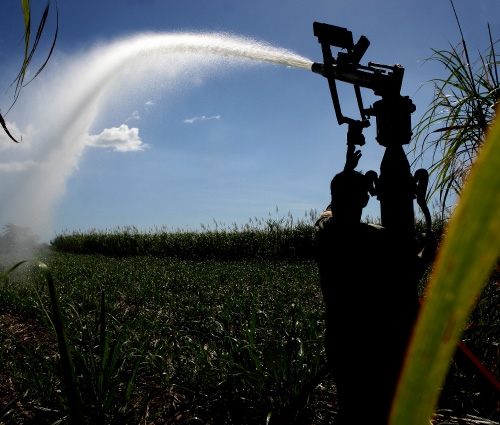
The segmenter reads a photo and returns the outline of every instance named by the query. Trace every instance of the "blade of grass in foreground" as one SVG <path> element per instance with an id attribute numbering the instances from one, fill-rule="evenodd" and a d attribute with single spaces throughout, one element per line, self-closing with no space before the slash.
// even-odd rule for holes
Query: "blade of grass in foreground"
<path id="1" fill-rule="evenodd" d="M 39 267 L 47 283 L 48 287 L 52 310 L 52 315 L 51 320 L 55 329 L 58 345 L 64 384 L 67 398 L 70 417 L 69 418 L 70 424 L 74 425 L 78 425 L 82 423 L 81 404 L 79 395 L 76 384 L 76 378 L 73 364 L 71 359 L 68 341 L 66 334 L 55 288 L 51 272 L 46 264 L 37 260 L 25 260 L 14 265 L 0 276 L 0 281 L 7 277 L 11 272 L 24 263 L 32 263 Z"/>
<path id="2" fill-rule="evenodd" d="M 434 411 L 452 357 L 465 322 L 500 252 L 500 172 L 500 120 L 497 120 L 492 127 L 463 192 L 458 206 L 449 224 L 447 236 L 438 256 L 430 286 L 428 297 L 423 305 L 409 349 L 396 395 L 390 421 L 390 425 L 400 425 L 427 424 Z"/>

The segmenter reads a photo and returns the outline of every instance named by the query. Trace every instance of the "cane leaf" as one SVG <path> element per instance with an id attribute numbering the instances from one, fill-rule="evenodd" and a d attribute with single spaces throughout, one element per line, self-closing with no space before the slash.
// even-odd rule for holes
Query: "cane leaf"
<path id="1" fill-rule="evenodd" d="M 390 425 L 419 425 L 427 423 L 433 412 L 460 336 L 470 312 L 480 294 L 496 260 L 500 255 L 500 198 L 498 194 L 500 190 L 500 120 L 497 120 L 491 129 L 461 195 L 460 201 L 449 224 L 448 233 L 437 259 L 427 298 L 423 305 L 409 349 L 396 395 Z"/>

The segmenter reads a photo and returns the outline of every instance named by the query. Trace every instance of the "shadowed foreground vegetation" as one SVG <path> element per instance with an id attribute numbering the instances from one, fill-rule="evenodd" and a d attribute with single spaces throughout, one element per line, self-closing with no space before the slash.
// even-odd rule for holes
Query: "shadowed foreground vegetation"
<path id="1" fill-rule="evenodd" d="M 52 249 L 39 252 L 38 259 L 48 265 L 56 291 L 73 362 L 75 386 L 80 401 L 81 423 L 90 424 L 257 424 L 276 423 L 289 405 L 295 406 L 287 423 L 310 424 L 334 424 L 336 407 L 334 382 L 328 377 L 312 393 L 303 407 L 295 399 L 305 385 L 324 366 L 323 333 L 323 306 L 317 274 L 312 224 L 303 222 L 296 224 L 284 220 L 264 222 L 254 226 L 199 232 L 163 232 L 142 234 L 133 228 L 120 231 L 71 234 L 55 237 Z M 61 361 L 51 322 L 50 303 L 46 283 L 36 266 L 24 263 L 0 283 L 0 361 L 4 366 L 0 376 L 0 423 L 25 424 L 50 424 L 68 417 L 68 401 L 61 375 Z M 474 415 L 498 420 L 495 392 L 465 363 L 454 363 L 445 386 L 440 407 L 436 422 L 444 423 L 478 423 L 471 417 L 455 422 L 450 417 Z M 499 377 L 498 358 L 500 288 L 492 278 L 472 316 L 464 337 L 467 346 Z M 367 347 L 366 375 L 369 380 L 371 367 L 369 350 L 378 348 Z M 356 320 L 356 300 L 345 300 L 352 304 L 352 315 L 345 320 Z M 1 261 L 9 267 L 17 260 L 10 254 Z M 360 339 L 366 331 L 366 323 L 360 326 Z"/>

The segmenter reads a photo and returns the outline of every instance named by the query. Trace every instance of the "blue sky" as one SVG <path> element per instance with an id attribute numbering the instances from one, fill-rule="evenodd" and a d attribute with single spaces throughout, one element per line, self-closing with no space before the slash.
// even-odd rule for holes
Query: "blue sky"
<path id="1" fill-rule="evenodd" d="M 400 62 L 405 68 L 402 94 L 410 96 L 417 107 L 413 122 L 425 111 L 432 97 L 432 88 L 421 84 L 444 73 L 436 63 L 423 62 L 431 53 L 431 48 L 445 49 L 461 40 L 449 0 L 395 1 L 255 1 L 88 0 L 59 0 L 59 35 L 53 56 L 40 76 L 24 89 L 19 100 L 5 118 L 14 134 L 24 136 L 19 146 L 0 136 L 0 170 L 1 222 L 32 227 L 45 241 L 66 230 L 109 229 L 131 225 L 147 231 L 156 227 L 200 229 L 200 224 L 245 224 L 251 218 L 292 214 L 297 220 L 312 208 L 320 212 L 328 203 L 330 178 L 344 166 L 346 127 L 337 124 L 326 80 L 308 70 L 249 60 L 179 52 L 140 54 L 139 60 L 129 61 L 104 79 L 105 68 L 119 55 L 134 48 L 143 49 L 155 36 L 167 41 L 193 33 L 197 43 L 211 36 L 223 44 L 230 36 L 237 45 L 255 40 L 272 47 L 281 48 L 315 62 L 322 62 L 321 48 L 311 30 L 314 20 L 348 28 L 356 41 L 363 34 L 372 42 L 361 63 L 371 61 L 392 65 Z M 22 18 L 19 0 L 6 0 L 0 18 L 0 107 L 4 113 L 12 103 L 13 90 L 8 88 L 20 67 L 22 56 Z M 500 38 L 500 3 L 496 0 L 454 0 L 469 49 L 476 51 L 488 47 L 487 22 L 491 25 L 494 40 Z M 378 171 L 384 149 L 374 141 L 375 123 L 364 132 L 367 140 L 358 169 Z M 353 88 L 340 86 L 340 98 L 344 114 L 358 118 Z M 41 62 L 51 41 L 55 13 L 51 13 L 45 36 L 36 54 Z M 378 100 L 366 89 L 363 93 L 365 107 Z M 372 199 L 366 213 L 378 216 L 378 202 Z M 46 2 L 32 1 L 35 19 Z"/>

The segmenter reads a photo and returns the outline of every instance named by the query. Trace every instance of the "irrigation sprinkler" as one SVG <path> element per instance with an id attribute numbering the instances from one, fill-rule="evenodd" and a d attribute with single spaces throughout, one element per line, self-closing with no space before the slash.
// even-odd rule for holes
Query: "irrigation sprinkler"
<path id="1" fill-rule="evenodd" d="M 384 286 L 380 296 L 370 301 L 380 306 L 381 317 L 370 317 L 375 323 L 380 322 L 377 332 L 384 346 L 367 346 L 376 367 L 380 367 L 386 381 L 378 395 L 371 395 L 378 410 L 374 414 L 380 422 L 388 413 L 389 403 L 397 381 L 397 376 L 403 361 L 404 353 L 418 309 L 418 282 L 422 271 L 419 267 L 417 259 L 418 249 L 416 241 L 414 203 L 415 198 L 425 215 L 429 232 L 431 227 L 430 216 L 425 200 L 427 188 L 428 172 L 424 169 L 418 170 L 413 176 L 403 146 L 410 143 L 412 134 L 411 115 L 416 109 L 409 97 L 400 94 L 405 69 L 400 64 L 391 65 L 369 62 L 367 66 L 359 64 L 371 42 L 363 36 L 354 44 L 352 33 L 344 28 L 316 22 L 313 25 L 314 34 L 321 45 L 324 63 L 313 63 L 311 70 L 327 79 L 338 124 L 348 124 L 347 138 L 348 152 L 354 152 L 354 145 L 362 146 L 366 143 L 362 131 L 370 125 L 370 118 L 374 117 L 376 121 L 376 140 L 385 150 L 380 166 L 380 174 L 370 171 L 364 174 L 371 182 L 370 194 L 375 195 L 380 203 L 381 224 L 385 228 L 383 241 L 379 238 L 376 242 L 384 246 L 371 246 L 373 239 L 355 241 L 361 245 L 367 243 L 372 251 L 364 251 L 366 256 L 376 258 L 377 264 L 366 262 L 366 258 L 359 258 L 358 264 L 371 264 L 373 268 L 365 270 L 352 270 L 353 276 L 363 274 L 365 280 L 370 280 L 370 272 L 375 270 L 375 284 Z M 337 81 L 353 85 L 360 116 L 357 120 L 343 115 L 337 88 Z M 347 361 L 346 355 L 338 355 L 346 365 L 334 365 L 346 389 L 346 374 L 360 365 Z M 381 98 L 368 108 L 364 108 L 361 89 L 368 89 Z M 348 272 L 340 271 L 337 267 L 335 272 L 341 277 L 338 286 L 351 283 Z M 349 383 L 348 396 L 342 396 L 345 404 L 351 412 L 354 400 L 346 402 L 348 397 L 357 396 Z M 331 242 L 333 255 L 339 255 L 335 246 L 346 242 L 335 234 Z M 332 47 L 343 49 L 334 58 Z M 387 288 L 391 288 L 393 300 L 388 300 Z M 356 326 L 345 323 L 355 333 Z M 352 371 L 358 379 L 361 373 Z M 357 264 L 348 262 L 348 267 Z M 361 280 L 352 279 L 356 284 Z M 345 342 L 340 336 L 341 344 Z"/>
<path id="2" fill-rule="evenodd" d="M 387 335 L 399 342 L 389 347 L 378 345 L 366 346 L 366 358 L 380 360 L 387 356 L 397 368 L 401 367 L 405 349 L 419 305 L 417 286 L 421 273 L 433 256 L 435 250 L 431 234 L 431 217 L 426 202 L 428 171 L 422 168 L 412 174 L 403 146 L 411 143 L 411 114 L 417 109 L 409 98 L 400 94 L 405 69 L 399 63 L 391 66 L 370 62 L 365 66 L 359 63 L 370 44 L 369 40 L 363 35 L 355 45 L 351 32 L 344 28 L 316 22 L 312 26 L 322 48 L 324 63 L 313 63 L 311 70 L 327 79 L 338 124 L 348 124 L 347 144 L 362 146 L 366 143 L 362 131 L 370 125 L 370 117 L 376 117 L 376 141 L 386 149 L 380 165 L 380 176 L 374 170 L 364 173 L 374 186 L 369 190 L 380 202 L 381 221 L 388 234 L 392 248 L 380 267 L 387 269 L 385 285 L 396 290 L 397 294 L 391 305 L 392 323 L 378 323 L 374 317 L 370 326 L 378 326 L 377 332 L 384 333 L 383 327 L 388 326 Z M 290 424 L 299 409 L 305 405 L 309 396 L 330 371 L 332 366 L 328 362 L 302 389 L 289 406 L 283 408 L 272 420 L 272 425 Z M 336 85 L 337 81 L 353 85 L 361 118 L 356 119 L 343 115 Z M 424 256 L 428 258 L 417 267 L 417 250 L 415 226 L 414 199 L 420 207 L 425 217 L 428 238 L 423 247 L 432 251 Z M 500 385 L 495 379 L 463 344 L 459 342 L 457 354 L 468 359 L 495 389 L 500 390 Z M 369 108 L 364 107 L 361 92 L 361 88 L 372 90 L 375 95 L 381 97 Z M 370 393 L 369 397 L 383 403 L 390 402 L 383 390 L 378 394 Z M 352 363 L 339 366 L 349 372 L 362 365 Z M 367 385 L 367 381 L 374 380 L 373 371 L 364 382 L 357 382 L 360 388 Z M 378 424 L 382 418 L 383 410 L 378 410 L 373 419 Z M 332 53 L 332 46 L 345 50 L 334 57 Z M 382 301 L 381 310 L 391 304 L 380 298 L 371 302 Z M 397 380 L 392 368 L 387 381 Z M 366 280 L 370 281 L 370 270 L 362 271 Z M 346 317 L 345 326 L 350 325 Z M 332 244 L 340 243 L 333 239 Z M 360 258 L 359 265 L 364 261 Z"/>
<path id="3" fill-rule="evenodd" d="M 409 144 L 412 136 L 411 115 L 416 109 L 409 97 L 400 94 L 405 69 L 399 64 L 391 65 L 369 62 L 367 66 L 359 64 L 370 43 L 366 36 L 361 36 L 358 42 L 354 45 L 352 33 L 344 28 L 316 22 L 313 25 L 314 34 L 321 45 L 324 63 L 314 63 L 311 68 L 313 72 L 321 75 L 327 79 L 338 124 L 348 124 L 347 145 L 364 145 L 365 141 L 362 131 L 370 125 L 370 117 L 376 117 L 376 140 L 385 150 L 380 166 L 380 176 L 374 170 L 366 173 L 374 184 L 369 193 L 377 196 L 380 206 L 381 224 L 391 236 L 393 247 L 389 264 L 384 266 L 391 269 L 391 280 L 403 287 L 400 293 L 402 299 L 397 302 L 406 303 L 414 302 L 415 314 L 418 307 L 417 288 L 419 277 L 415 261 L 416 253 L 414 200 L 416 199 L 426 218 L 429 237 L 431 226 L 429 211 L 425 201 L 428 179 L 428 170 L 421 169 L 412 174 L 403 146 Z M 343 115 L 336 85 L 337 80 L 353 85 L 361 119 L 351 118 Z M 364 107 L 360 88 L 372 90 L 375 95 L 381 97 L 369 108 Z M 332 46 L 345 50 L 333 57 Z"/>
<path id="4" fill-rule="evenodd" d="M 419 185 L 426 183 L 428 174 L 425 169 L 419 170 L 413 177 L 403 146 L 410 143 L 412 134 L 411 127 L 411 114 L 417 109 L 409 98 L 400 94 L 404 72 L 404 68 L 399 63 L 391 66 L 370 62 L 365 66 L 359 63 L 371 43 L 365 36 L 361 36 L 358 42 L 354 45 L 352 33 L 346 29 L 322 23 L 313 23 L 314 33 L 322 47 L 324 63 L 313 63 L 312 71 L 327 78 L 338 123 L 349 125 L 347 142 L 362 146 L 364 142 L 363 129 L 371 125 L 368 117 L 376 117 L 376 141 L 386 149 L 380 168 L 380 175 L 376 180 L 375 189 L 380 206 L 382 225 L 410 243 L 414 237 L 414 212 L 413 201 L 416 197 Z M 361 117 L 357 120 L 343 115 L 336 86 L 336 80 L 353 85 Z M 361 88 L 371 89 L 380 99 L 369 108 L 364 108 L 361 93 Z M 332 46 L 347 50 L 339 53 L 336 58 L 332 55 Z"/>

